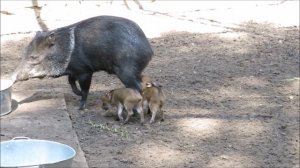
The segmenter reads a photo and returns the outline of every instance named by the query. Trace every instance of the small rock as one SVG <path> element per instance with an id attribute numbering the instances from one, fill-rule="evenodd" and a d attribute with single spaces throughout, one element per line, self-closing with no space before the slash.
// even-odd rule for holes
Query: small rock
<path id="1" fill-rule="evenodd" d="M 286 129 L 288 127 L 285 125 L 283 125 L 278 128 L 280 129 Z"/>

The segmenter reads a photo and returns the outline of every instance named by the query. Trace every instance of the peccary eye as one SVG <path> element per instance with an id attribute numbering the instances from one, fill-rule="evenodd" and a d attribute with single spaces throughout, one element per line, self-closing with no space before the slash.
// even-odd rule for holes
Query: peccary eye
<path id="1" fill-rule="evenodd" d="M 55 45 L 53 44 L 49 44 L 49 48 L 50 48 Z"/>
<path id="2" fill-rule="evenodd" d="M 51 33 L 47 38 L 48 45 L 49 44 L 51 45 L 49 47 L 53 46 L 55 41 L 55 37 L 54 33 Z"/>

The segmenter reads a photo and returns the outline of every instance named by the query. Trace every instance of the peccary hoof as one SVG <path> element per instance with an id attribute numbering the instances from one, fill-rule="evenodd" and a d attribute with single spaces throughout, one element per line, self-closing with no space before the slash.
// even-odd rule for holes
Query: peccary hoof
<path id="1" fill-rule="evenodd" d="M 84 110 L 86 106 L 84 101 L 80 101 L 79 111 L 80 110 Z"/>
<path id="2" fill-rule="evenodd" d="M 85 105 L 81 106 L 77 109 L 80 110 L 85 110 Z"/>

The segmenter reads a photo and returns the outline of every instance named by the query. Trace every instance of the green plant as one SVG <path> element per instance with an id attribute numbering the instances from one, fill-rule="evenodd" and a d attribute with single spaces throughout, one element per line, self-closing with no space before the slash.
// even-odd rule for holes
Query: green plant
<path id="1" fill-rule="evenodd" d="M 90 120 L 86 123 L 88 124 L 95 128 L 97 128 L 101 130 L 107 131 L 122 137 L 126 137 L 126 139 L 129 135 L 129 131 L 128 133 L 127 129 L 123 128 L 118 128 L 110 126 L 107 124 L 97 123 Z"/>

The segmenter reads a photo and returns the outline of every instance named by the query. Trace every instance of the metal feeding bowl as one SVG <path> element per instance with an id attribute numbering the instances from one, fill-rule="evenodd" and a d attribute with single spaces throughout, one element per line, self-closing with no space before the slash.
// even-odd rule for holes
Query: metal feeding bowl
<path id="1" fill-rule="evenodd" d="M 0 101 L 1 105 L 1 116 L 5 115 L 11 112 L 12 110 L 12 105 L 11 92 L 11 88 L 13 84 L 13 81 L 6 79 L 1 79 L 0 88 L 1 86 L 1 92 L 0 90 L 1 96 L 1 103 Z"/>
<path id="2" fill-rule="evenodd" d="M 74 149 L 67 145 L 56 142 L 43 140 L 31 139 L 24 137 L 17 137 L 12 140 L 1 142 L 1 158 L 0 167 L 3 168 L 59 168 L 57 167 L 66 168 L 70 168 L 72 164 L 73 159 L 77 153 Z"/>

